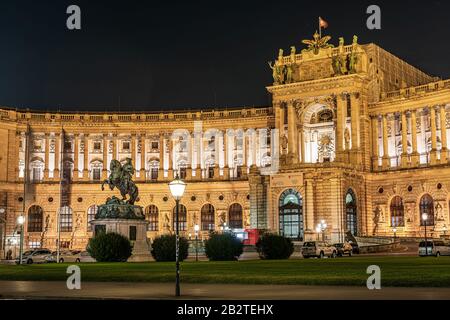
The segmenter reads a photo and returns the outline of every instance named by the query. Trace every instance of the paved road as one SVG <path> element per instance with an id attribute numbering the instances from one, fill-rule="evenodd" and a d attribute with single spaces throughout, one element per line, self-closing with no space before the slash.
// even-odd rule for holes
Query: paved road
<path id="1" fill-rule="evenodd" d="M 206 284 L 182 284 L 182 299 L 265 299 L 316 300 L 333 299 L 344 300 L 348 299 L 365 300 L 377 300 L 381 299 L 394 300 L 401 299 L 424 300 L 450 300 L 450 288 L 383 288 L 379 290 L 371 291 L 366 288 L 358 287 L 350 287 L 283 285 L 228 285 Z M 108 299 L 173 299 L 174 285 L 167 283 L 162 284 L 150 283 L 98 283 L 94 282 L 82 283 L 82 290 L 67 290 L 65 282 L 7 281 L 0 281 L 0 299 L 23 298 L 40 299 L 44 298 L 97 299 L 103 298 Z"/>

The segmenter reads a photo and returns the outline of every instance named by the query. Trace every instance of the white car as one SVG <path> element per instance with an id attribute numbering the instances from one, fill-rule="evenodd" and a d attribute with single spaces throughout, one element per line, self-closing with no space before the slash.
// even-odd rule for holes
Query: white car
<path id="1" fill-rule="evenodd" d="M 61 263 L 68 262 L 77 263 L 81 261 L 80 256 L 81 251 L 74 250 L 70 250 L 68 251 L 62 251 L 60 252 L 59 261 Z M 49 255 L 45 258 L 46 262 L 51 263 L 57 262 L 57 252 L 54 252 L 50 255 Z"/>
<path id="2" fill-rule="evenodd" d="M 51 251 L 47 249 L 39 249 L 37 250 L 32 250 L 24 252 L 22 256 L 22 264 L 45 263 L 46 262 L 45 258 L 50 254 L 51 254 Z M 20 258 L 19 256 L 16 260 L 16 264 L 20 264 Z"/>
<path id="3" fill-rule="evenodd" d="M 88 263 L 95 262 L 97 261 L 86 251 L 82 251 L 79 256 L 80 262 L 84 263 Z"/>
<path id="4" fill-rule="evenodd" d="M 450 256 L 450 242 L 448 242 L 441 240 L 430 240 L 426 242 L 424 241 L 420 241 L 418 252 L 420 257 L 427 256 L 433 256 L 437 257 L 442 256 Z"/>

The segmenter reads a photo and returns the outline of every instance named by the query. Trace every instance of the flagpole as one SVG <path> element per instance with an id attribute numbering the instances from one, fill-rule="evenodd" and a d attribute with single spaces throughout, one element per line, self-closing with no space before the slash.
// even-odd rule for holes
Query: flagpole
<path id="1" fill-rule="evenodd" d="M 320 22 L 321 18 L 319 16 L 318 20 L 319 26 L 319 33 L 320 39 L 322 37 L 321 28 L 321 20 Z"/>

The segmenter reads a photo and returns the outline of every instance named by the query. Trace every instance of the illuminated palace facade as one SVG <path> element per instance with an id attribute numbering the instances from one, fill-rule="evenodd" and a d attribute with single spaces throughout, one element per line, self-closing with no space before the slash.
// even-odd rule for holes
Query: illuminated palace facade
<path id="1" fill-rule="evenodd" d="M 431 77 L 374 44 L 359 45 L 356 36 L 348 46 L 341 38 L 338 46 L 328 45 L 328 37 L 315 36 L 299 54 L 293 46 L 287 56 L 281 50 L 275 62 L 271 63 L 275 83 L 267 88 L 273 98 L 272 106 L 260 108 L 244 108 L 154 113 L 95 113 L 43 112 L 2 108 L 0 114 L 0 226 L 2 258 L 8 249 L 17 252 L 17 216 L 25 214 L 24 236 L 26 248 L 36 247 L 55 248 L 59 226 L 62 247 L 83 249 L 92 233 L 89 223 L 95 215 L 97 206 L 117 192 L 108 190 L 101 191 L 100 182 L 107 178 L 110 160 L 131 158 L 136 169 L 135 177 L 140 193 L 137 204 L 145 208 L 149 238 L 174 231 L 173 211 L 175 204 L 167 186 L 177 171 L 188 185 L 181 202 L 181 231 L 187 237 L 194 235 L 194 225 L 200 225 L 200 237 L 206 238 L 210 230 L 219 230 L 225 226 L 234 229 L 256 229 L 279 233 L 299 241 L 318 238 L 317 224 L 324 220 L 328 226 L 323 233 L 330 242 L 342 241 L 349 232 L 358 236 L 392 236 L 394 229 L 399 237 L 421 237 L 426 224 L 430 236 L 439 237 L 446 234 L 449 221 L 450 162 L 448 138 L 450 123 L 450 82 Z M 422 220 L 423 212 L 427 214 L 427 221 Z"/>

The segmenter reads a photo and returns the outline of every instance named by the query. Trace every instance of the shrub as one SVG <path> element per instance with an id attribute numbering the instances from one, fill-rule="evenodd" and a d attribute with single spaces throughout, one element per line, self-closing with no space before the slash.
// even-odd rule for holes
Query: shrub
<path id="1" fill-rule="evenodd" d="M 125 262 L 131 256 L 132 252 L 132 246 L 129 240 L 124 236 L 120 234 L 116 233 L 108 233 L 100 232 L 94 237 L 90 239 L 87 248 L 87 250 L 91 256 L 99 262 Z"/>
<path id="2" fill-rule="evenodd" d="M 160 262 L 167 261 L 176 261 L 176 235 L 163 235 L 162 236 L 155 238 L 152 244 L 152 248 L 151 253 L 155 260 Z M 188 241 L 184 238 L 180 237 L 179 242 L 179 260 L 181 261 L 185 260 L 188 256 Z"/>
<path id="3" fill-rule="evenodd" d="M 237 260 L 243 251 L 243 244 L 234 234 L 228 233 L 219 234 L 215 233 L 211 233 L 210 237 L 205 243 L 205 252 L 207 257 L 212 261 L 226 261 Z"/>
<path id="4" fill-rule="evenodd" d="M 273 234 L 265 234 L 256 242 L 256 247 L 261 259 L 266 259 L 270 260 L 277 259 L 288 259 L 292 254 L 294 250 L 294 246 L 292 241 L 288 238 L 279 235 Z"/>

